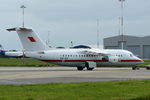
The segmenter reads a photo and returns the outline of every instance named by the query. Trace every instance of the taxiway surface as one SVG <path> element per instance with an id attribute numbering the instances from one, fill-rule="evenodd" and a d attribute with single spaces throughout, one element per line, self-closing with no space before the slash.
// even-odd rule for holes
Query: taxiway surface
<path id="1" fill-rule="evenodd" d="M 126 80 L 133 80 L 146 79 L 150 79 L 150 71 L 145 69 L 137 70 L 133 70 L 130 68 L 97 68 L 92 71 L 86 71 L 88 70 L 81 71 L 77 71 L 77 69 L 76 68 L 68 67 L 0 67 L 0 84 L 13 84 L 17 85 L 24 84 L 29 84 L 48 83 L 62 83 L 81 82 L 92 82 L 103 81 L 107 81 Z"/>

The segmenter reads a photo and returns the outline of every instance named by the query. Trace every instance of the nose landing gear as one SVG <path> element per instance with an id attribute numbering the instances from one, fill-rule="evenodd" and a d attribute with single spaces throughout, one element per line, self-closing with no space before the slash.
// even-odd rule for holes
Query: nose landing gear
<path id="1" fill-rule="evenodd" d="M 140 70 L 140 68 L 136 66 L 134 66 L 133 65 L 132 70 Z"/>

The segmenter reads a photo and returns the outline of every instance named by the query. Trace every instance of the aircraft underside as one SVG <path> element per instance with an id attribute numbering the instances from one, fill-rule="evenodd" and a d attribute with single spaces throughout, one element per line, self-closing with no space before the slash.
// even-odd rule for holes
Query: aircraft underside
<path id="1" fill-rule="evenodd" d="M 97 67 L 108 66 L 109 67 L 114 66 L 118 67 L 119 66 L 131 66 L 136 65 L 134 61 L 134 63 L 132 62 L 120 62 L 116 63 L 104 62 L 98 62 L 100 63 L 96 63 Z M 68 66 L 73 67 L 81 66 L 85 65 L 86 62 L 53 62 L 53 64 L 64 66 Z M 52 62 L 51 61 L 51 63 L 52 63 Z M 137 64 L 138 64 L 138 63 L 137 62 Z"/>
<path id="2" fill-rule="evenodd" d="M 107 67 L 105 66 L 110 67 L 114 67 L 114 66 L 118 67 L 121 66 L 119 67 L 126 66 L 134 66 L 140 63 L 136 61 L 136 62 L 127 61 L 125 62 L 120 62 L 112 63 L 107 61 L 95 62 L 90 61 L 84 62 L 74 62 L 76 61 L 72 62 L 60 61 L 54 62 L 53 60 L 53 62 L 49 60 L 41 60 L 43 61 L 54 64 L 62 66 L 73 67 L 77 67 L 79 71 L 80 70 L 84 70 L 82 69 L 87 68 L 88 70 L 92 70 L 96 67 Z"/>

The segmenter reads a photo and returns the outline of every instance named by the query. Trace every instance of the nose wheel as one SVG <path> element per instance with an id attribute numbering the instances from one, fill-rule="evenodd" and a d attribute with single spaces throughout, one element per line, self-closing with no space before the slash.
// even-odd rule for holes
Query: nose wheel
<path id="1" fill-rule="evenodd" d="M 132 70 L 140 70 L 140 68 L 135 66 L 134 67 L 133 65 Z"/>

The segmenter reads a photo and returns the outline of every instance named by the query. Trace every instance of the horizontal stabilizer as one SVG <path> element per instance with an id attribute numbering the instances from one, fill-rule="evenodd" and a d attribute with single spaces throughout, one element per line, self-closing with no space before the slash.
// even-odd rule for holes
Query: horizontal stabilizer
<path id="1" fill-rule="evenodd" d="M 9 29 L 5 29 L 8 31 L 16 31 L 16 28 L 11 28 Z"/>
<path id="2" fill-rule="evenodd" d="M 6 29 L 8 31 L 32 31 L 32 29 L 25 28 L 18 27 L 14 28 Z"/>

